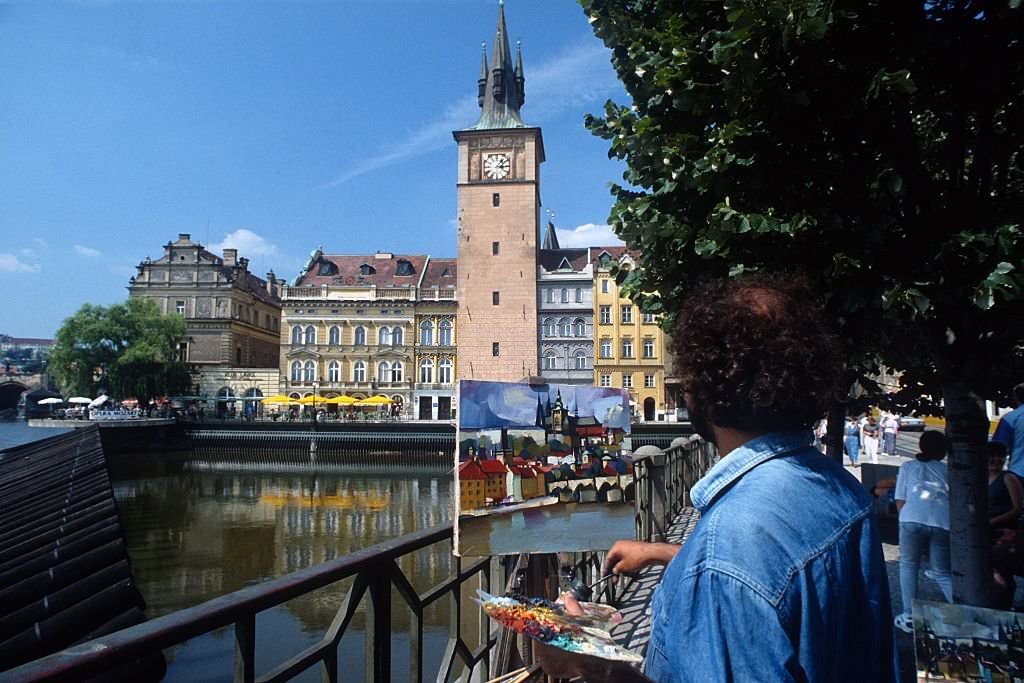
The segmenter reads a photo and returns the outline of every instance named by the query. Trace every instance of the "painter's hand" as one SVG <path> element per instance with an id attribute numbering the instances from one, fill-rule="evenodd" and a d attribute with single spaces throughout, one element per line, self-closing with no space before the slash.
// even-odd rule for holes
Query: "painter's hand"
<path id="1" fill-rule="evenodd" d="M 602 571 L 605 576 L 610 573 L 621 574 L 631 574 L 653 565 L 659 564 L 664 565 L 671 561 L 679 549 L 678 545 L 662 543 L 650 543 L 627 540 L 619 540 L 613 545 L 606 554 Z"/>

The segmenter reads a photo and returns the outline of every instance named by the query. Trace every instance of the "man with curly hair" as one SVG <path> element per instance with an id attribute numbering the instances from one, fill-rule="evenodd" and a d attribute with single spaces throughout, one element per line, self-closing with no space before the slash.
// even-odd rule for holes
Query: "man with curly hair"
<path id="1" fill-rule="evenodd" d="M 870 496 L 843 467 L 813 448 L 811 429 L 836 394 L 840 365 L 837 340 L 822 329 L 823 311 L 812 292 L 800 279 L 758 276 L 711 283 L 684 304 L 674 332 L 676 356 L 693 427 L 703 438 L 716 444 L 722 459 L 691 489 L 691 498 L 702 517 L 683 546 L 620 540 L 608 552 L 604 567 L 614 573 L 634 572 L 655 563 L 667 565 L 652 604 L 652 621 L 644 674 L 653 681 L 894 681 L 897 677 L 888 581 Z M 587 680 L 646 680 L 628 667 L 575 657 L 551 657 L 550 651 L 541 658 L 546 670 L 555 675 L 582 673 Z"/>

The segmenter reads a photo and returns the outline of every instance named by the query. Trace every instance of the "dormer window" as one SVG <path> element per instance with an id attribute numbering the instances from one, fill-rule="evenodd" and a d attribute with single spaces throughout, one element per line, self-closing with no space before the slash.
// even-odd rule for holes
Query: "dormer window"
<path id="1" fill-rule="evenodd" d="M 440 277 L 451 277 L 452 275 L 449 268 L 446 266 L 442 272 Z"/>
<path id="2" fill-rule="evenodd" d="M 397 263 L 395 276 L 410 276 L 414 275 L 414 269 L 411 263 L 405 259 L 400 259 Z"/>
<path id="3" fill-rule="evenodd" d="M 317 274 L 321 276 L 331 276 L 336 275 L 338 271 L 337 266 L 333 262 L 324 260 L 319 263 Z"/>
<path id="4" fill-rule="evenodd" d="M 611 257 L 609 253 L 605 251 L 599 255 L 598 260 L 601 266 L 606 266 L 611 262 Z"/>
<path id="5" fill-rule="evenodd" d="M 364 275 L 363 276 L 375 274 L 376 271 L 375 268 L 368 264 L 365 263 L 360 266 L 360 275 Z"/>
<path id="6" fill-rule="evenodd" d="M 559 270 L 572 270 L 572 267 L 569 262 L 567 258 L 563 258 L 558 267 Z"/>

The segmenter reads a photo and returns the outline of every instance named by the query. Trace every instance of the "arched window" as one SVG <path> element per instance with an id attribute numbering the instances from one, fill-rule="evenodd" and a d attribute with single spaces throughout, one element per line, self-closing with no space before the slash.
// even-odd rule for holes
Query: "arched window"
<path id="1" fill-rule="evenodd" d="M 316 369 L 314 361 L 310 360 L 305 362 L 304 369 L 304 381 L 311 382 L 316 380 Z"/>
<path id="2" fill-rule="evenodd" d="M 569 293 L 567 288 L 561 288 L 560 292 L 561 298 L 561 303 L 569 303 Z"/>
<path id="3" fill-rule="evenodd" d="M 296 382 L 302 381 L 302 363 L 299 361 L 294 361 L 291 365 L 291 381 Z"/>
<path id="4" fill-rule="evenodd" d="M 559 328 L 559 336 L 566 337 L 570 336 L 571 328 L 569 319 L 565 318 L 560 319 L 558 324 Z"/>
<path id="5" fill-rule="evenodd" d="M 387 327 L 381 327 L 378 332 L 378 344 L 383 346 L 384 345 L 391 345 L 391 329 Z"/>
<path id="6" fill-rule="evenodd" d="M 397 346 L 401 346 L 403 343 L 403 328 L 395 326 L 392 331 L 392 345 Z"/>
<path id="7" fill-rule="evenodd" d="M 438 345 L 443 346 L 452 346 L 452 325 L 450 321 L 446 320 L 442 320 L 438 325 Z"/>
<path id="8" fill-rule="evenodd" d="M 425 359 L 420 362 L 419 369 L 419 383 L 433 383 L 433 362 L 429 359 Z"/>
<path id="9" fill-rule="evenodd" d="M 386 362 L 380 362 L 378 366 L 377 379 L 380 382 L 386 382 L 390 381 L 390 367 L 389 363 L 385 361 Z"/>
<path id="10" fill-rule="evenodd" d="M 581 351 L 577 351 L 574 355 L 575 365 L 575 369 L 579 370 L 583 370 L 587 369 L 587 358 L 585 352 Z"/>
<path id="11" fill-rule="evenodd" d="M 304 343 L 307 345 L 316 345 L 316 329 L 311 325 L 306 328 L 305 333 Z"/>
<path id="12" fill-rule="evenodd" d="M 302 345 L 302 329 L 300 325 L 296 325 L 292 327 L 291 336 L 291 345 Z"/>
<path id="13" fill-rule="evenodd" d="M 438 369 L 438 382 L 442 384 L 450 384 L 452 381 L 452 364 L 451 359 L 445 358 L 440 361 Z"/>
<path id="14" fill-rule="evenodd" d="M 332 326 L 329 331 L 329 335 L 328 344 L 331 345 L 336 346 L 340 344 L 340 328 L 337 326 Z"/>
<path id="15" fill-rule="evenodd" d="M 554 337 L 556 334 L 556 324 L 555 319 L 551 318 L 546 318 L 544 321 L 544 337 Z"/>
<path id="16" fill-rule="evenodd" d="M 543 361 L 543 369 L 547 370 L 551 370 L 556 368 L 556 362 L 557 358 L 554 352 L 549 352 L 544 354 Z"/>
<path id="17" fill-rule="evenodd" d="M 585 336 L 586 332 L 586 325 L 584 319 L 577 319 L 573 322 L 574 334 L 577 337 L 581 337 Z"/>
<path id="18" fill-rule="evenodd" d="M 357 326 L 354 331 L 354 345 L 361 346 L 366 345 L 366 332 L 365 328 L 361 326 Z"/>
<path id="19" fill-rule="evenodd" d="M 403 382 L 403 364 L 399 361 L 395 361 L 392 366 L 391 371 L 391 382 Z"/>
<path id="20" fill-rule="evenodd" d="M 341 367 L 339 361 L 332 361 L 328 367 L 328 380 L 333 383 L 340 381 L 340 369 Z"/>
<path id="21" fill-rule="evenodd" d="M 353 382 L 366 382 L 366 368 L 365 364 L 361 359 L 353 365 Z"/>
<path id="22" fill-rule="evenodd" d="M 433 323 L 429 320 L 424 320 L 420 326 L 420 344 L 423 346 L 430 346 L 433 342 Z"/>

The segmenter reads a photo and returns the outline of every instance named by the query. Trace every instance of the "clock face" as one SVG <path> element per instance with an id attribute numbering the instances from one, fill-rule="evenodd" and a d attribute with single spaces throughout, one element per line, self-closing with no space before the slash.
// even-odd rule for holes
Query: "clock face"
<path id="1" fill-rule="evenodd" d="M 486 176 L 491 179 L 503 179 L 509 176 L 510 168 L 510 160 L 505 154 L 490 154 L 485 157 L 483 165 L 483 169 Z"/>

